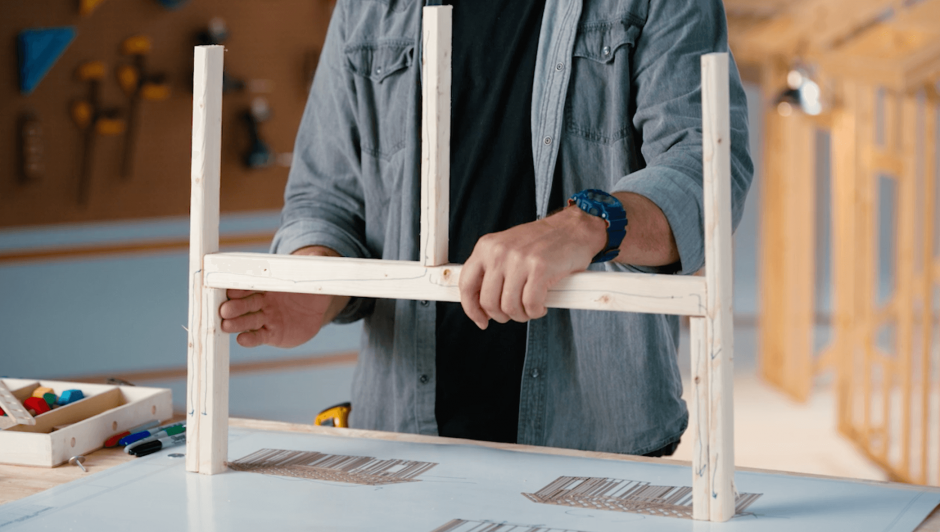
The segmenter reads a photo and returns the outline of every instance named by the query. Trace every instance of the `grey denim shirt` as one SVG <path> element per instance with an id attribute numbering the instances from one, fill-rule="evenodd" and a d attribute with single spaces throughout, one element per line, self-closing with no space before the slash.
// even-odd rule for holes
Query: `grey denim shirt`
<path id="1" fill-rule="evenodd" d="M 609 262 L 591 269 L 691 274 L 703 266 L 703 241 L 700 55 L 728 49 L 725 16 L 721 0 L 548 0 L 544 12 L 534 77 L 531 120 L 537 214 L 546 217 L 552 179 L 560 179 L 565 196 L 587 188 L 639 193 L 654 201 L 666 215 L 675 236 L 681 261 L 668 269 L 635 268 Z M 325 245 L 348 257 L 419 260 L 421 0 L 338 0 L 296 142 L 280 227 L 271 250 L 286 254 L 308 245 Z M 676 360 L 680 324 L 676 316 L 553 309 L 543 318 L 529 322 L 519 410 L 518 443 L 635 454 L 651 452 L 680 438 L 689 421 Z M 350 302 L 337 321 L 365 320 L 361 349 L 353 383 L 352 427 L 435 435 L 435 302 L 358 298 Z M 754 169 L 748 152 L 746 102 L 737 70 L 731 67 L 732 196 L 734 225 L 739 222 Z"/>

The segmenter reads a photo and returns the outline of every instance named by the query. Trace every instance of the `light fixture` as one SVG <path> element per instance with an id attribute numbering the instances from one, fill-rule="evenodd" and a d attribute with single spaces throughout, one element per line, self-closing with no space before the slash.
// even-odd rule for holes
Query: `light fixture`
<path id="1" fill-rule="evenodd" d="M 823 111 L 820 86 L 811 79 L 808 68 L 798 63 L 787 73 L 787 88 L 782 91 L 775 101 L 776 109 L 781 116 L 790 116 L 796 110 L 812 116 L 818 115 Z"/>

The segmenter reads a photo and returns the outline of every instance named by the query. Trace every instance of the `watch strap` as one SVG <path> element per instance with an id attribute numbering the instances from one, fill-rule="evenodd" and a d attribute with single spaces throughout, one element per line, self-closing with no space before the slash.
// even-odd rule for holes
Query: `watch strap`
<path id="1" fill-rule="evenodd" d="M 607 262 L 618 256 L 620 246 L 626 233 L 626 227 L 628 223 L 622 203 L 613 196 L 603 191 L 595 189 L 589 189 L 577 193 L 569 198 L 569 205 L 576 205 L 585 212 L 591 215 L 600 217 L 607 222 L 607 242 L 604 248 L 592 259 L 592 263 Z"/>

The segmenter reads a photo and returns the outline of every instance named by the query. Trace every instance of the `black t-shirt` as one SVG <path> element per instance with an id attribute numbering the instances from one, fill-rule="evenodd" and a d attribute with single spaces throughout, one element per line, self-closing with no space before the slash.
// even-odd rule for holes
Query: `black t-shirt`
<path id="1" fill-rule="evenodd" d="M 545 0 L 453 0 L 453 79 L 450 204 L 450 262 L 465 263 L 478 239 L 484 235 L 536 220 L 534 167 L 531 144 L 531 97 L 537 49 Z M 519 398 L 526 345 L 527 324 L 512 322 L 502 324 L 492 321 L 483 332 L 466 316 L 459 303 L 437 302 L 436 415 L 440 435 L 503 442 L 515 442 L 517 437 Z"/>

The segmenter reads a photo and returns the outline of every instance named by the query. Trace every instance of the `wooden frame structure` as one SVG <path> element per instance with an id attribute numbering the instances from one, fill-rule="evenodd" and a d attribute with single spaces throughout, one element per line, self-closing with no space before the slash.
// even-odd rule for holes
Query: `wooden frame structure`
<path id="1" fill-rule="evenodd" d="M 936 195 L 940 178 L 937 146 L 940 69 L 940 0 L 811 0 L 760 2 L 729 0 L 730 36 L 737 60 L 757 69 L 764 100 L 765 143 L 762 182 L 760 370 L 762 377 L 798 401 L 808 400 L 820 374 L 834 373 L 839 430 L 897 481 L 940 484 L 940 365 L 936 294 L 940 280 Z M 817 177 L 825 154 L 817 146 L 817 132 L 830 133 L 830 176 L 831 334 L 828 346 L 817 347 L 817 327 L 826 323 L 816 313 L 817 250 L 816 237 L 827 221 L 817 218 Z M 773 106 L 795 61 L 813 67 L 815 79 L 824 92 L 828 109 L 816 117 L 797 112 L 782 117 Z"/>
<path id="2" fill-rule="evenodd" d="M 422 300 L 459 301 L 460 265 L 447 264 L 450 115 L 451 6 L 434 6 L 423 10 L 423 87 L 420 262 L 237 253 L 218 253 L 221 113 L 223 48 L 218 46 L 197 47 L 195 52 L 187 414 L 187 470 L 207 474 L 223 472 L 227 455 L 228 391 L 228 337 L 221 332 L 218 309 L 228 288 Z M 693 470 L 694 519 L 728 521 L 735 513 L 732 381 L 733 354 L 728 54 L 709 54 L 702 57 L 705 277 L 691 277 L 609 272 L 583 272 L 564 279 L 549 292 L 548 307 L 687 315 L 691 317 L 693 381 L 690 428 L 694 445 Z"/>
<path id="3" fill-rule="evenodd" d="M 837 244 L 833 251 L 833 264 L 843 268 L 833 290 L 836 296 L 834 342 L 839 362 L 836 373 L 839 430 L 853 441 L 894 480 L 925 484 L 940 484 L 940 387 L 936 291 L 940 288 L 940 247 L 936 243 L 937 189 L 940 166 L 936 149 L 939 132 L 940 99 L 921 91 L 907 94 L 880 90 L 871 85 L 847 81 L 843 83 L 844 107 L 836 113 L 833 149 L 833 234 Z M 891 260 L 893 283 L 886 284 L 880 272 L 879 258 Z M 879 250 L 886 241 L 892 244 L 889 255 L 880 257 Z M 890 221 L 891 230 L 883 232 L 880 221 Z M 884 198 L 884 190 L 897 191 Z M 882 113 L 884 121 L 875 120 Z"/>

